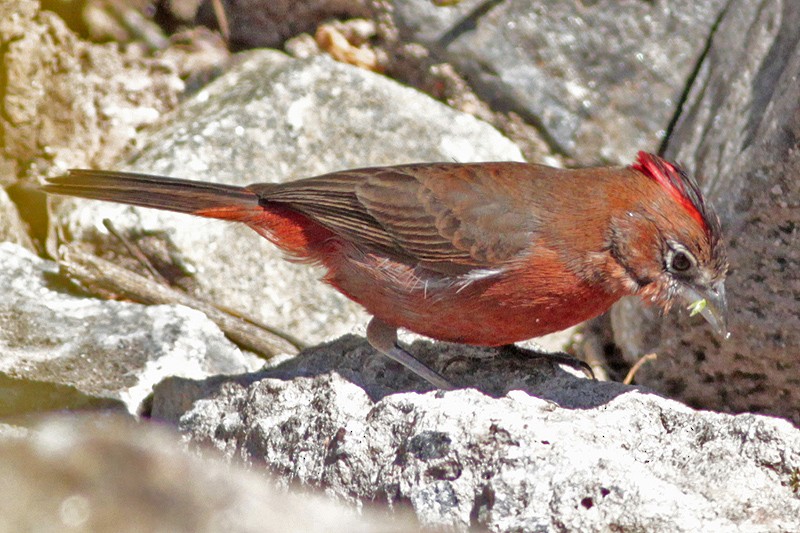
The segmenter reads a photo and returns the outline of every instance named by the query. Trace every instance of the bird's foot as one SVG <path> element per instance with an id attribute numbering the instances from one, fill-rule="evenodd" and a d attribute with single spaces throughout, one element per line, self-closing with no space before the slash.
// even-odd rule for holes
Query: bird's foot
<path id="1" fill-rule="evenodd" d="M 424 364 L 399 345 L 397 341 L 397 329 L 384 323 L 376 318 L 373 318 L 367 327 L 367 338 L 370 344 L 377 350 L 408 369 L 437 388 L 444 390 L 452 390 L 456 388 L 453 384 L 441 375 Z"/>
<path id="2" fill-rule="evenodd" d="M 500 352 L 507 355 L 517 357 L 546 359 L 554 363 L 565 365 L 576 370 L 580 370 L 591 379 L 595 380 L 596 378 L 590 365 L 584 361 L 564 352 L 556 352 L 552 353 L 535 351 L 518 346 L 514 344 L 500 346 Z"/>

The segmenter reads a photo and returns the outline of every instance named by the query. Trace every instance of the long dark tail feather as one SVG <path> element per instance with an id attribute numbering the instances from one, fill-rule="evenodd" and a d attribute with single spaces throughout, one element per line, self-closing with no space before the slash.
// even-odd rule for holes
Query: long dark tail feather
<path id="1" fill-rule="evenodd" d="M 249 208 L 258 207 L 259 195 L 242 187 L 221 184 L 115 171 L 72 169 L 67 176 L 47 179 L 49 183 L 41 187 L 45 192 L 122 203 L 144 207 L 211 216 L 218 211 L 221 215 L 227 210 L 238 207 Z M 217 218 L 230 218 L 227 216 L 220 216 Z"/>

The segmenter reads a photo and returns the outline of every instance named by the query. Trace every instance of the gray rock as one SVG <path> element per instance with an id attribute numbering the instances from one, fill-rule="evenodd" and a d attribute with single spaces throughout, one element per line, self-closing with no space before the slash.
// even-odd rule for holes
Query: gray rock
<path id="1" fill-rule="evenodd" d="M 128 169 L 186 178 L 241 184 L 284 181 L 347 168 L 419 161 L 521 160 L 520 150 L 491 127 L 382 76 L 321 57 L 297 61 L 277 52 L 258 51 L 186 102 L 172 118 L 152 133 L 140 154 L 128 165 Z M 205 298 L 246 313 L 311 343 L 340 336 L 367 321 L 362 309 L 319 281 L 320 270 L 284 262 L 278 250 L 246 227 L 187 216 L 95 202 L 77 202 L 61 209 L 60 218 L 77 239 L 104 242 L 109 238 L 100 221 L 109 217 L 120 230 L 133 228 L 162 235 L 176 245 L 181 258 L 195 274 L 199 293 Z"/>
<path id="2" fill-rule="evenodd" d="M 115 417 L 60 416 L 40 421 L 28 437 L 0 441 L 0 484 L 7 488 L 0 502 L 0 531 L 63 531 L 120 532 L 160 531 L 183 532 L 281 532 L 292 531 L 315 532 L 384 532 L 417 530 L 418 526 L 409 514 L 387 520 L 368 508 L 360 512 L 335 504 L 320 495 L 282 489 L 271 479 L 216 460 L 216 454 L 187 453 L 177 434 L 152 424 L 139 424 Z"/>
<path id="3" fill-rule="evenodd" d="M 224 337 L 219 329 L 199 312 L 180 306 L 149 306 L 90 298 L 80 295 L 59 276 L 57 264 L 36 257 L 29 252 L 11 243 L 0 243 L 0 285 L 3 289 L 3 297 L 0 301 L 0 415 L 12 415 L 44 410 L 92 408 L 124 408 L 134 413 L 156 383 L 171 375 L 199 378 L 222 373 L 234 374 L 253 370 L 261 366 L 262 360 L 244 354 Z"/>
<path id="4" fill-rule="evenodd" d="M 438 7 L 428 0 L 402 0 L 392 3 L 374 0 L 375 10 L 394 25 L 402 43 L 412 40 L 424 43 L 439 60 L 451 62 L 465 75 L 479 95 L 499 109 L 512 110 L 539 127 L 553 149 L 584 163 L 596 163 L 598 159 L 629 164 L 638 149 L 654 149 L 659 145 L 681 99 L 687 82 L 704 50 L 710 30 L 727 0 L 631 2 L 568 0 L 533 3 L 524 0 L 492 1 L 464 0 L 454 7 Z"/>
<path id="5" fill-rule="evenodd" d="M 623 344 L 630 359 L 655 348 L 661 356 L 656 363 L 645 366 L 636 380 L 693 405 L 717 410 L 746 411 L 775 414 L 800 423 L 800 368 L 796 354 L 800 353 L 800 276 L 800 167 L 798 103 L 800 99 L 800 5 L 796 2 L 749 2 L 734 0 L 720 22 L 668 144 L 667 155 L 682 162 L 704 179 L 703 187 L 720 213 L 730 252 L 731 270 L 727 284 L 732 337 L 721 344 L 705 327 L 689 327 L 695 320 L 675 317 L 661 323 L 648 320 L 631 334 L 626 326 L 628 317 L 638 315 L 638 305 L 621 314 L 616 335 L 641 340 Z"/>
<path id="6" fill-rule="evenodd" d="M 161 384 L 154 394 L 154 406 L 181 390 L 194 396 L 189 410 L 177 419 L 180 428 L 193 442 L 214 447 L 257 468 L 262 464 L 306 485 L 325 487 L 327 492 L 347 501 L 388 501 L 391 505 L 410 504 L 423 525 L 456 528 L 485 527 L 492 531 L 574 531 L 625 530 L 677 532 L 708 528 L 718 531 L 792 531 L 800 528 L 800 502 L 796 494 L 800 464 L 800 431 L 782 420 L 752 415 L 735 416 L 695 411 L 678 403 L 619 384 L 594 382 L 560 373 L 534 373 L 527 382 L 519 378 L 529 371 L 504 373 L 486 362 L 470 363 L 452 379 L 479 384 L 485 375 L 472 373 L 487 365 L 504 390 L 517 389 L 495 398 L 474 389 L 425 393 L 389 393 L 379 388 L 380 374 L 364 356 L 365 345 L 343 338 L 326 355 L 347 354 L 335 362 L 337 372 L 323 374 L 323 353 L 302 354 L 280 378 L 278 369 L 233 380 Z"/>

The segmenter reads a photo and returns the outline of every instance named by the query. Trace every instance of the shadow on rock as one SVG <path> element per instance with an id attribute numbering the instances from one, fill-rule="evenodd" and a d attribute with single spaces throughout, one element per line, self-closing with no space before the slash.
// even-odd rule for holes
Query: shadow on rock
<path id="1" fill-rule="evenodd" d="M 216 376 L 202 380 L 170 378 L 158 385 L 149 401 L 144 404 L 142 414 L 175 422 L 196 400 L 213 398 L 227 387 L 247 387 L 261 380 L 270 378 L 288 381 L 298 378 L 320 379 L 333 373 L 362 388 L 374 403 L 392 394 L 411 392 L 427 393 L 435 390 L 430 384 L 374 350 L 363 337 L 348 335 L 334 341 L 306 349 L 297 356 L 273 367 L 250 373 L 231 376 Z M 615 382 L 602 382 L 579 376 L 579 371 L 567 370 L 547 357 L 523 351 L 512 351 L 416 340 L 409 350 L 424 363 L 440 371 L 461 389 L 473 388 L 493 398 L 503 397 L 510 391 L 518 390 L 568 409 L 590 409 L 607 403 L 624 392 L 641 389 Z"/>

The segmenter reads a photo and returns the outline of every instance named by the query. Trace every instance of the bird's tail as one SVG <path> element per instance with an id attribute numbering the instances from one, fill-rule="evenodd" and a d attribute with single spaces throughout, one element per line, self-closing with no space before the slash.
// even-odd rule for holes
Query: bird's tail
<path id="1" fill-rule="evenodd" d="M 140 174 L 99 170 L 71 170 L 67 176 L 48 179 L 48 183 L 41 188 L 46 192 L 122 203 L 244 223 L 287 253 L 292 260 L 316 262 L 323 260 L 335 244 L 333 233 L 313 220 L 289 207 L 276 202 L 260 202 L 259 193 L 245 187 Z M 260 184 L 258 190 L 263 192 L 268 185 Z"/>
<path id="2" fill-rule="evenodd" d="M 258 195 L 243 187 L 206 182 L 185 180 L 144 174 L 99 170 L 84 170 L 70 170 L 67 176 L 47 179 L 49 183 L 41 187 L 45 192 L 114 202 L 191 214 L 208 217 L 246 222 L 256 213 L 261 212 Z"/>

